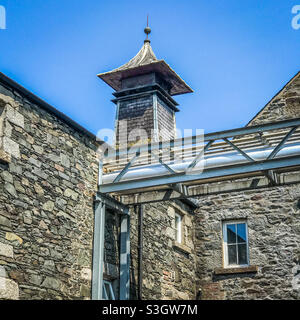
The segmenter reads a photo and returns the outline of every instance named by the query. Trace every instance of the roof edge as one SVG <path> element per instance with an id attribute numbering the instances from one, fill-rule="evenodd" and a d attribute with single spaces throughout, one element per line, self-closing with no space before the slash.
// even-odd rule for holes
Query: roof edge
<path id="1" fill-rule="evenodd" d="M 19 92 L 30 101 L 36 104 L 48 112 L 54 115 L 61 120 L 65 122 L 74 129 L 84 134 L 96 142 L 96 143 L 101 145 L 103 142 L 98 139 L 95 135 L 86 129 L 66 115 L 37 96 L 1 72 L 0 73 L 0 82 L 5 85 Z"/>
<path id="2" fill-rule="evenodd" d="M 291 82 L 300 75 L 300 71 L 298 71 L 281 89 L 269 100 L 261 110 L 256 113 L 254 117 L 244 126 L 249 126 L 250 123 L 263 112 L 266 107 L 271 103 L 272 103 L 273 100 L 278 97 Z"/>
<path id="3" fill-rule="evenodd" d="M 178 83 L 181 83 L 182 85 L 185 89 L 183 92 L 177 92 L 170 95 L 174 96 L 172 95 L 178 95 L 188 93 L 192 93 L 195 91 L 169 66 L 163 59 L 161 59 L 154 62 L 140 66 L 132 67 L 125 70 L 115 70 L 108 72 L 101 73 L 97 74 L 98 79 L 99 78 L 116 91 L 120 91 L 120 88 L 115 86 L 114 85 L 111 81 L 108 81 L 106 77 L 110 75 L 121 75 L 125 72 L 133 71 L 138 70 L 142 68 L 146 68 L 150 66 L 162 65 L 167 69 L 169 73 L 173 75 L 173 77 L 177 79 Z"/>

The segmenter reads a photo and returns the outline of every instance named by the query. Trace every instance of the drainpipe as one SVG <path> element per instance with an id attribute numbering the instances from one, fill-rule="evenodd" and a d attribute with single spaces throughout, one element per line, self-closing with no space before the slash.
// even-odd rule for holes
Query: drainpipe
<path id="1" fill-rule="evenodd" d="M 105 219 L 106 207 L 104 201 L 97 201 L 94 206 L 95 210 L 94 217 L 94 226 L 93 249 L 92 284 L 92 300 L 102 300 L 103 298 L 102 294 L 103 282 L 103 275 L 104 269 L 103 271 L 104 259 L 104 245 L 105 237 L 104 239 L 105 229 Z M 98 189 L 102 182 L 102 171 L 103 163 L 101 157 L 99 160 L 98 183 Z"/>
<path id="2" fill-rule="evenodd" d="M 142 204 L 138 206 L 139 213 L 138 214 L 138 299 L 141 300 L 142 300 L 142 288 L 143 274 L 142 270 L 143 256 L 143 206 Z"/>

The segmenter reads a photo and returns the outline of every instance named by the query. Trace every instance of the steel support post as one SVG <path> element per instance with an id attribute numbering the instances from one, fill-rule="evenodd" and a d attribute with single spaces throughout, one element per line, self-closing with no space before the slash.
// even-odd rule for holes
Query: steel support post
<path id="1" fill-rule="evenodd" d="M 93 255 L 93 263 L 92 286 L 92 300 L 102 300 L 103 286 L 103 279 L 104 245 L 105 223 L 105 211 L 106 207 L 104 202 L 98 200 L 95 204 L 94 232 Z"/>

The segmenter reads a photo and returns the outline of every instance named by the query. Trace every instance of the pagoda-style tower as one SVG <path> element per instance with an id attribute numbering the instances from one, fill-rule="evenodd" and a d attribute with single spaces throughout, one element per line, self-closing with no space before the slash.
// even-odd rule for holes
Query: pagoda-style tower
<path id="1" fill-rule="evenodd" d="M 180 94 L 188 93 L 193 91 L 170 67 L 164 60 L 158 60 L 155 55 L 150 45 L 150 41 L 148 35 L 151 31 L 149 27 L 145 27 L 145 31 L 147 38 L 138 54 L 127 63 L 120 67 L 108 72 L 97 75 L 117 92 L 112 93 L 116 98 L 112 101 L 117 105 L 115 129 L 116 131 L 116 142 L 117 146 L 124 147 L 128 140 L 128 146 L 140 139 L 145 144 L 145 132 L 149 141 L 156 141 L 174 139 L 176 133 L 175 112 L 179 111 L 177 107 L 178 103 L 171 97 Z M 138 139 L 140 129 L 144 130 Z"/>

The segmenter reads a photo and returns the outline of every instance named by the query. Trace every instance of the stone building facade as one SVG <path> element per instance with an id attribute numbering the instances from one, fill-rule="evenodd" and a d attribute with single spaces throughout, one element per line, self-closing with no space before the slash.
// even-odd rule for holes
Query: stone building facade
<path id="1" fill-rule="evenodd" d="M 296 272 L 299 266 L 299 218 L 300 210 L 297 206 L 300 193 L 299 183 L 293 186 L 272 188 L 259 192 L 255 191 L 214 196 L 203 199 L 195 217 L 195 228 L 197 253 L 197 276 L 199 287 L 202 291 L 202 299 L 299 299 L 299 288 L 294 287 Z M 248 272 L 242 269 L 234 270 L 229 275 L 226 269 L 222 269 L 223 263 L 222 240 L 222 223 L 228 220 L 236 220 L 247 221 L 248 227 L 248 233 L 250 265 L 258 267 Z"/>
<path id="2" fill-rule="evenodd" d="M 142 298 L 152 300 L 171 299 L 181 299 L 188 300 L 195 299 L 196 287 L 195 281 L 196 275 L 196 258 L 194 242 L 193 214 L 188 206 L 180 202 L 163 202 L 158 204 L 148 204 L 144 206 L 143 233 L 143 252 L 142 273 L 143 277 Z M 137 263 L 138 259 L 138 215 L 131 214 L 131 249 L 132 269 L 134 272 L 131 282 L 132 287 L 131 298 L 134 299 L 138 296 L 137 289 L 137 284 L 138 280 L 137 273 L 138 267 Z M 181 244 L 175 241 L 175 213 L 182 215 L 184 220 L 183 231 L 183 240 Z"/>
<path id="3" fill-rule="evenodd" d="M 94 198 L 98 189 L 99 161 L 99 147 L 102 142 L 82 127 L 4 75 L 0 75 L 0 299 L 92 299 L 92 280 L 94 224 Z M 299 273 L 300 267 L 300 183 L 281 186 L 270 186 L 264 189 L 205 196 L 195 199 L 197 208 L 187 201 L 168 201 L 143 205 L 142 235 L 139 234 L 139 216 L 135 206 L 130 206 L 130 245 L 131 249 L 130 284 L 130 298 L 163 299 L 300 299 Z M 125 120 L 134 128 L 144 129 L 148 134 L 152 131 L 166 129 L 158 140 L 175 137 L 175 112 L 179 110 L 171 95 L 192 91 L 162 60 L 157 60 L 151 49 L 149 41 L 145 41 L 140 53 L 127 64 L 111 72 L 98 75 L 116 90 L 115 99 L 117 106 L 116 129 L 119 130 L 120 121 Z M 298 118 L 300 114 L 300 73 L 298 73 L 248 125 Z M 120 216 L 112 210 L 107 210 L 105 219 L 104 264 L 104 280 L 111 283 L 115 298 L 119 299 L 120 249 Z M 228 268 L 224 265 L 224 225 L 228 222 L 247 224 L 248 257 L 250 262 L 244 267 Z M 132 72 L 132 68 L 151 75 L 144 78 Z M 120 81 L 119 72 L 125 72 L 124 82 Z M 139 261 L 141 240 L 143 244 L 142 259 Z M 117 135 L 117 146 L 122 137 Z"/>
<path id="4" fill-rule="evenodd" d="M 5 283 L 1 285 L 11 288 L 7 291 L 0 290 L 1 298 L 38 299 L 76 299 L 90 296 L 90 286 L 93 232 L 93 196 L 97 189 L 98 164 L 97 143 L 93 138 L 72 125 L 72 122 L 62 118 L 58 112 L 2 75 L 0 87 L 0 100 L 3 111 L 3 127 L 2 152 L 9 157 L 2 157 L 0 173 L 0 264 Z"/>
<path id="5" fill-rule="evenodd" d="M 196 211 L 194 223 L 195 233 L 195 244 L 197 252 L 197 280 L 203 299 L 300 299 L 299 271 L 300 267 L 300 183 L 291 185 L 271 187 L 261 190 L 255 190 L 208 196 L 200 200 L 199 207 Z M 247 221 L 248 229 L 249 253 L 250 266 L 255 266 L 251 272 L 243 272 L 248 269 L 235 270 L 236 272 L 228 273 L 223 268 L 222 223 L 232 220 Z M 249 122 L 248 126 L 296 118 L 300 116 L 300 72 Z M 299 171 L 294 174 L 299 176 Z"/>

